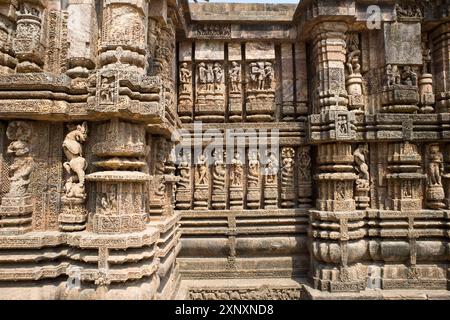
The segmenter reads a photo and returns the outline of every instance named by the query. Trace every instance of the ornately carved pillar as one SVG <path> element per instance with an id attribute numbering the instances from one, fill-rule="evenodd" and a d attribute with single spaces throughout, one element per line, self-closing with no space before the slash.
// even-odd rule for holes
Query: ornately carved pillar
<path id="1" fill-rule="evenodd" d="M 364 244 L 360 241 L 364 237 L 363 224 L 364 211 L 357 211 L 354 191 L 355 181 L 359 178 L 355 173 L 354 165 L 355 159 L 351 142 L 355 136 L 354 120 L 355 114 L 361 106 L 359 52 L 357 35 L 348 35 L 346 23 L 324 22 L 315 26 L 313 34 L 313 53 L 312 62 L 315 67 L 317 79 L 313 114 L 309 117 L 310 123 L 310 140 L 317 143 L 317 172 L 315 176 L 317 191 L 316 208 L 310 211 L 310 227 L 312 266 L 311 274 L 316 288 L 332 291 L 357 291 L 365 288 L 365 279 L 357 262 L 357 257 L 365 252 Z M 349 94 L 351 103 L 351 112 L 349 102 Z"/>
<path id="2" fill-rule="evenodd" d="M 432 43 L 432 57 L 434 69 L 436 98 L 437 102 L 436 104 L 438 112 L 449 112 L 450 104 L 450 22 L 439 25 L 430 35 Z"/>
<path id="3" fill-rule="evenodd" d="M 134 72 L 143 75 L 147 67 L 146 46 L 146 38 L 147 30 L 145 24 L 148 7 L 147 0 L 138 0 L 131 2 L 125 2 L 118 0 L 103 0 L 103 12 L 101 32 L 101 38 L 99 50 L 99 59 L 100 67 L 116 63 L 120 63 L 130 72 Z"/>
<path id="4" fill-rule="evenodd" d="M 346 37 L 345 33 L 348 27 L 345 23 L 337 22 L 324 22 L 315 26 L 313 33 L 313 56 L 317 81 L 316 93 L 315 97 L 317 109 L 313 113 L 319 113 L 320 111 L 333 110 L 347 110 L 348 98 L 345 83 L 345 68 L 344 64 L 346 60 Z"/>
<path id="5" fill-rule="evenodd" d="M 98 168 L 96 172 L 85 176 L 92 186 L 92 203 L 94 207 L 93 222 L 93 231 L 99 233 L 116 233 L 141 231 L 145 229 L 145 218 L 147 211 L 145 200 L 147 196 L 146 187 L 151 177 L 146 173 L 142 172 L 147 163 L 143 160 L 145 156 L 145 126 L 127 122 L 118 119 L 114 119 L 103 124 L 98 124 L 96 135 L 98 141 L 92 148 L 92 153 L 100 159 L 92 164 Z"/>
<path id="6" fill-rule="evenodd" d="M 42 8 L 37 5 L 32 5 L 28 3 L 23 3 L 17 13 L 17 21 L 16 34 L 13 43 L 13 49 L 19 62 L 16 67 L 16 71 L 21 73 L 38 72 L 42 72 L 42 68 L 44 63 L 43 47 L 41 42 L 42 26 Z"/>
<path id="7" fill-rule="evenodd" d="M 67 26 L 68 34 L 68 40 L 70 44 L 68 52 L 68 69 L 66 73 L 72 78 L 81 77 L 87 77 L 90 70 L 95 67 L 97 47 L 97 19 L 95 7 L 95 1 L 91 0 L 69 0 L 67 8 L 68 16 Z"/>

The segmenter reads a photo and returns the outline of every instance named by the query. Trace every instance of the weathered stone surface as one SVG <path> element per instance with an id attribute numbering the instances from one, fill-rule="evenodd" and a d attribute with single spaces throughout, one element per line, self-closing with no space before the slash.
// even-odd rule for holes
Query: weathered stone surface
<path id="1" fill-rule="evenodd" d="M 379 21 L 369 21 L 366 1 L 303 0 L 297 5 L 275 4 L 193 3 L 161 0 L 113 1 L 70 0 L 66 1 L 24 1 L 0 6 L 0 298 L 47 299 L 449 299 L 450 265 L 448 252 L 450 233 L 450 29 L 444 5 L 422 6 L 419 1 L 372 1 L 380 7 Z"/>

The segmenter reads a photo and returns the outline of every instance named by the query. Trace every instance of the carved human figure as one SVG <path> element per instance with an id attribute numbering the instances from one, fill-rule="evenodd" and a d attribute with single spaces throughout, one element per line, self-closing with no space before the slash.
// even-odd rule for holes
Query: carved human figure
<path id="1" fill-rule="evenodd" d="M 198 158 L 196 166 L 197 176 L 197 184 L 200 185 L 206 185 L 207 183 L 207 158 L 204 154 L 200 154 Z"/>
<path id="2" fill-rule="evenodd" d="M 401 83 L 405 85 L 412 86 L 417 86 L 417 73 L 412 70 L 411 66 L 404 66 L 403 70 L 401 74 Z"/>
<path id="3" fill-rule="evenodd" d="M 213 155 L 214 159 L 213 170 L 213 186 L 216 190 L 223 191 L 224 191 L 225 185 L 225 176 L 226 172 L 225 165 L 223 159 L 224 152 L 218 149 L 215 149 Z"/>
<path id="4" fill-rule="evenodd" d="M 249 64 L 250 70 L 250 77 L 252 84 L 253 89 L 259 90 L 263 90 L 264 88 L 265 73 L 264 66 L 264 62 L 253 62 Z"/>
<path id="5" fill-rule="evenodd" d="M 216 62 L 215 61 L 214 65 L 213 69 L 212 69 L 214 77 L 214 88 L 215 90 L 219 90 L 222 82 L 223 76 L 223 71 L 221 66 L 220 63 Z"/>
<path id="6" fill-rule="evenodd" d="M 231 86 L 231 92 L 238 92 L 240 91 L 241 77 L 241 67 L 236 61 L 232 61 L 232 66 L 230 70 L 230 76 L 229 74 Z"/>
<path id="7" fill-rule="evenodd" d="M 207 63 L 206 77 L 207 91 L 209 92 L 213 92 L 215 87 L 214 76 L 214 72 L 213 65 L 209 63 L 208 65 Z"/>
<path id="8" fill-rule="evenodd" d="M 443 155 L 440 151 L 439 144 L 431 144 L 428 149 L 428 168 L 427 172 L 428 176 L 428 182 L 429 186 L 442 186 L 443 161 Z"/>
<path id="9" fill-rule="evenodd" d="M 249 160 L 248 169 L 249 167 L 248 174 L 248 183 L 249 187 L 257 187 L 259 182 L 260 170 L 260 163 L 258 159 L 258 154 L 254 151 L 250 153 L 249 154 Z"/>
<path id="10" fill-rule="evenodd" d="M 207 74 L 208 72 L 206 66 L 206 65 L 204 62 L 200 62 L 198 66 L 198 68 L 199 82 L 204 91 L 206 88 L 207 78 Z"/>
<path id="11" fill-rule="evenodd" d="M 400 73 L 397 65 L 393 65 L 389 64 L 386 67 L 386 71 L 387 83 L 388 87 L 390 87 L 396 84 L 400 84 Z"/>
<path id="12" fill-rule="evenodd" d="M 101 79 L 100 92 L 100 101 L 104 103 L 109 103 L 113 101 L 114 97 L 114 81 L 107 78 L 108 77 L 104 77 Z"/>
<path id="13" fill-rule="evenodd" d="M 192 74 L 188 67 L 188 64 L 185 62 L 183 62 L 180 67 L 179 75 L 181 87 L 181 92 L 190 92 L 190 88 L 191 78 Z"/>
<path id="14" fill-rule="evenodd" d="M 165 140 L 161 139 L 160 139 L 157 144 L 156 158 L 155 165 L 155 175 L 158 179 L 156 188 L 155 193 L 156 195 L 161 197 L 164 196 L 166 187 L 164 176 L 166 167 L 165 164 L 167 157 L 167 146 Z"/>
<path id="15" fill-rule="evenodd" d="M 265 62 L 264 65 L 264 82 L 265 88 L 269 89 L 272 87 L 272 83 L 274 75 L 273 72 L 272 63 L 268 62 Z"/>
<path id="16" fill-rule="evenodd" d="M 430 66 L 432 59 L 431 55 L 431 51 L 427 46 L 426 42 L 423 42 L 422 45 L 423 66 L 422 70 L 422 74 L 426 74 L 430 72 Z"/>
<path id="17" fill-rule="evenodd" d="M 368 181 L 370 180 L 369 168 L 367 164 L 368 152 L 368 146 L 366 145 L 359 145 L 353 154 L 355 163 L 356 164 L 356 168 L 355 168 L 358 173 L 359 177 L 359 179 L 362 179 Z"/>
<path id="18" fill-rule="evenodd" d="M 12 140 L 7 149 L 7 153 L 14 156 L 13 161 L 9 169 L 10 173 L 10 187 L 8 195 L 14 197 L 23 196 L 27 194 L 30 181 L 29 177 L 33 169 L 33 160 L 29 155 L 30 150 L 29 143 L 31 135 L 31 127 L 27 122 L 21 121 L 13 121 L 8 126 L 6 133 L 8 139 Z"/>
<path id="19" fill-rule="evenodd" d="M 351 35 L 348 42 L 348 48 L 346 64 L 348 71 L 348 75 L 358 74 L 360 73 L 360 69 L 361 67 L 359 61 L 359 57 L 361 53 L 360 49 L 359 48 L 359 43 L 358 36 L 356 35 Z"/>
<path id="20" fill-rule="evenodd" d="M 340 134 L 344 134 L 343 135 L 348 133 L 348 124 L 347 117 L 345 116 L 338 116 L 338 119 L 337 124 L 338 124 L 337 128 Z"/>
<path id="21" fill-rule="evenodd" d="M 188 154 L 187 154 L 183 152 L 179 163 L 178 165 L 179 175 L 180 178 L 177 184 L 178 189 L 183 190 L 184 190 L 188 189 L 190 182 L 190 163 Z"/>
<path id="22" fill-rule="evenodd" d="M 278 160 L 274 153 L 270 152 L 265 169 L 266 184 L 275 184 L 276 182 L 277 175 L 278 171 Z"/>
<path id="23" fill-rule="evenodd" d="M 70 176 L 67 180 L 65 186 L 65 190 L 67 198 L 85 198 L 85 171 L 87 167 L 86 159 L 83 156 L 82 145 L 86 140 L 88 131 L 86 122 L 84 122 L 80 125 L 73 126 L 69 125 L 68 127 L 70 131 L 65 138 L 62 145 L 65 156 L 66 154 L 67 161 L 63 163 L 63 167 Z"/>
<path id="24" fill-rule="evenodd" d="M 302 180 L 309 181 L 311 180 L 311 166 L 312 160 L 310 156 L 308 148 L 302 148 L 301 151 L 299 158 L 299 167 L 300 177 Z"/>
<path id="25" fill-rule="evenodd" d="M 294 182 L 294 151 L 292 148 L 288 147 L 289 148 L 283 148 L 282 153 L 282 160 L 281 177 L 281 181 L 284 186 L 293 186 Z"/>
<path id="26" fill-rule="evenodd" d="M 236 152 L 232 161 L 231 176 L 231 185 L 234 186 L 241 186 L 242 184 L 243 170 L 243 166 L 242 162 L 240 158 L 240 153 Z"/>

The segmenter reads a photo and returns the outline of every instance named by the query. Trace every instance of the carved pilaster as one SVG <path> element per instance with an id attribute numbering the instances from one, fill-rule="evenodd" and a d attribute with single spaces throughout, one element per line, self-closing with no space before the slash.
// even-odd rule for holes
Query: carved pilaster
<path id="1" fill-rule="evenodd" d="M 125 2 L 118 0 L 103 0 L 103 12 L 101 31 L 101 37 L 99 49 L 99 60 L 100 66 L 106 66 L 113 63 L 119 63 L 126 67 L 129 72 L 134 72 L 140 74 L 144 74 L 147 67 L 146 46 L 146 27 L 144 23 L 148 9 L 148 4 L 146 0 L 139 0 L 131 2 Z M 122 48 L 120 56 L 113 55 L 117 48 Z"/>
<path id="2" fill-rule="evenodd" d="M 214 157 L 211 169 L 212 183 L 212 198 L 211 205 L 213 209 L 225 209 L 227 201 L 226 182 L 226 173 L 225 152 L 220 148 L 216 148 L 213 153 L 213 157 Z"/>
<path id="3" fill-rule="evenodd" d="M 97 40 L 98 34 L 97 19 L 95 7 L 95 1 L 89 0 L 71 0 L 68 1 L 67 10 L 68 15 L 67 28 L 68 32 L 67 37 L 70 44 L 68 51 L 68 66 L 67 75 L 73 78 L 80 77 L 88 77 L 89 71 L 95 67 L 97 48 Z"/>
<path id="4" fill-rule="evenodd" d="M 313 38 L 313 61 L 315 68 L 315 72 L 317 76 L 317 81 L 315 93 L 315 104 L 318 108 L 315 113 L 327 110 L 347 110 L 348 100 L 345 84 L 345 72 L 346 50 L 346 37 L 345 33 L 348 27 L 345 23 L 337 22 L 333 23 L 329 22 L 323 22 L 315 26 L 312 36 Z"/>
<path id="5" fill-rule="evenodd" d="M 179 180 L 177 183 L 176 196 L 176 209 L 190 209 L 192 197 L 191 192 L 192 187 L 191 176 L 192 169 L 191 160 L 191 153 L 184 150 L 178 155 L 179 157 L 177 169 Z"/>
<path id="6" fill-rule="evenodd" d="M 430 35 L 430 38 L 432 42 L 432 60 L 435 82 L 436 102 L 437 112 L 448 112 L 450 105 L 450 58 L 449 60 L 450 52 L 450 22 L 440 24 Z"/>
<path id="7" fill-rule="evenodd" d="M 29 3 L 23 3 L 18 13 L 17 11 L 17 20 L 16 35 L 13 41 L 13 49 L 19 62 L 15 70 L 22 73 L 37 72 L 42 72 L 43 63 L 44 63 L 43 47 L 41 41 L 42 13 L 42 9 L 28 4 Z"/>
<path id="8" fill-rule="evenodd" d="M 422 209 L 422 181 L 426 176 L 422 173 L 421 164 L 422 158 L 418 151 L 417 145 L 409 142 L 393 143 L 388 145 L 388 168 L 390 172 L 386 177 L 388 184 L 388 195 L 386 207 L 392 210 L 406 211 L 409 210 L 418 210 Z"/>
<path id="9" fill-rule="evenodd" d="M 147 209 L 145 205 L 145 197 L 147 197 L 146 186 L 150 179 L 149 175 L 139 170 L 145 167 L 147 163 L 142 159 L 145 155 L 145 129 L 143 125 L 135 124 L 114 119 L 106 123 L 98 125 L 95 134 L 98 141 L 93 147 L 93 153 L 100 159 L 93 164 L 100 170 L 85 177 L 92 183 L 92 202 L 94 206 L 93 219 L 93 231 L 97 233 L 117 233 L 141 231 L 145 229 L 145 217 Z"/>

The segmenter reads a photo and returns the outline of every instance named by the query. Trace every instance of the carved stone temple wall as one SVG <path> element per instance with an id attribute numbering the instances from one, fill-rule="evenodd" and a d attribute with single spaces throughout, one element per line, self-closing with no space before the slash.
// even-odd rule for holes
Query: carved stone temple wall
<path id="1" fill-rule="evenodd" d="M 369 298 L 402 290 L 402 297 L 408 297 L 408 289 L 418 289 L 450 299 L 450 0 L 395 0 L 381 1 L 345 0 L 303 0 L 296 4 L 191 3 L 171 0 L 1 0 L 0 13 L 0 299 L 309 299 L 338 297 Z"/>

